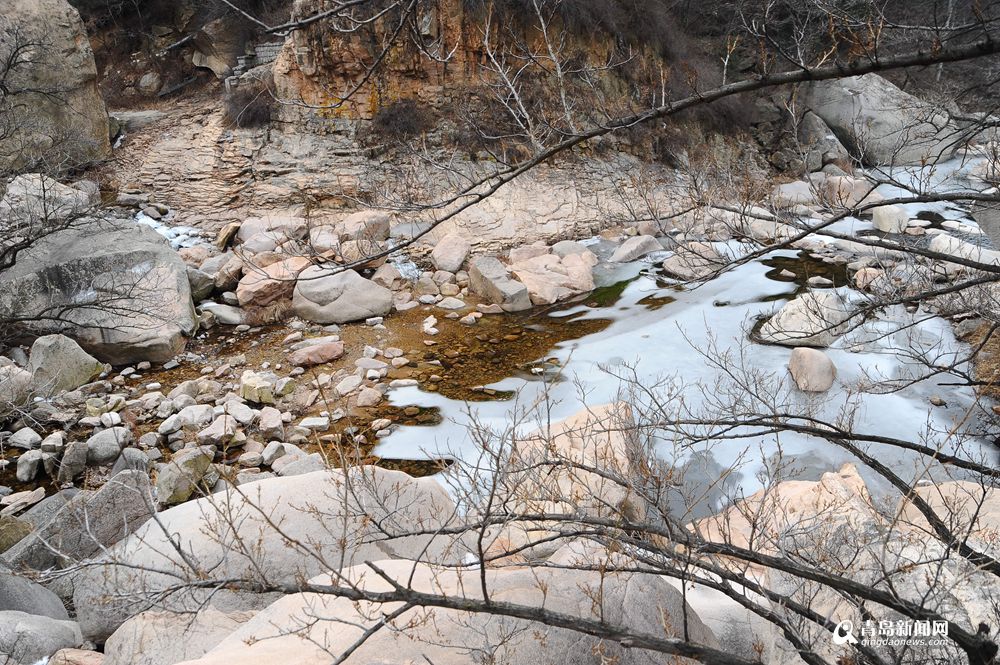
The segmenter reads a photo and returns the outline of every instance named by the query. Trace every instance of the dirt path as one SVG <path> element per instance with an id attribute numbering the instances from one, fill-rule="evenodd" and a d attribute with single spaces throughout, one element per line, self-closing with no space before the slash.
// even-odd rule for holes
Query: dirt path
<path id="1" fill-rule="evenodd" d="M 242 194 L 252 180 L 249 151 L 227 126 L 218 91 L 209 90 L 192 97 L 161 102 L 155 109 L 165 114 L 161 119 L 126 136 L 116 152 L 115 160 L 103 170 L 108 183 L 119 191 L 149 193 L 155 201 L 165 204 L 176 212 L 175 222 L 215 230 L 227 222 L 244 217 Z"/>

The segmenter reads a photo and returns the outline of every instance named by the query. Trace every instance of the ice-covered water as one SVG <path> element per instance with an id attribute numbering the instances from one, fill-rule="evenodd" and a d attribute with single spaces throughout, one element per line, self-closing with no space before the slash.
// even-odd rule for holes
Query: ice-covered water
<path id="1" fill-rule="evenodd" d="M 149 227 L 167 239 L 172 248 L 177 249 L 207 244 L 201 230 L 194 227 L 180 225 L 172 226 L 163 221 L 154 219 L 140 211 L 135 216 L 136 223 Z"/>
<path id="2" fill-rule="evenodd" d="M 927 369 L 913 357 L 923 355 L 945 365 L 963 350 L 947 321 L 920 311 L 909 313 L 901 306 L 888 308 L 825 351 L 837 368 L 836 385 L 821 397 L 796 391 L 786 368 L 792 349 L 748 341 L 753 322 L 773 312 L 794 294 L 797 284 L 769 279 L 766 258 L 796 258 L 795 252 L 779 251 L 735 269 L 699 287 L 682 289 L 659 280 L 648 263 L 638 262 L 620 267 L 614 279 L 631 279 L 614 308 L 589 309 L 581 306 L 558 314 L 614 319 L 612 324 L 599 332 L 557 345 L 543 357 L 557 357 L 564 368 L 561 380 L 548 382 L 515 376 L 488 387 L 517 393 L 517 400 L 466 404 L 413 386 L 389 392 L 392 404 L 440 408 L 445 422 L 434 427 L 401 427 L 383 440 L 376 452 L 387 457 L 453 456 L 471 462 L 479 453 L 467 430 L 472 419 L 502 432 L 515 416 L 523 419 L 522 431 L 534 429 L 543 418 L 555 420 L 570 416 L 585 407 L 614 401 L 620 394 L 621 381 L 614 376 L 617 370 L 634 366 L 637 381 L 650 386 L 667 376 L 676 376 L 685 386 L 682 399 L 692 410 L 704 405 L 725 371 L 703 355 L 741 357 L 748 367 L 771 371 L 786 388 L 794 409 L 814 412 L 832 421 L 848 405 L 858 404 L 853 423 L 855 431 L 924 443 L 950 445 L 947 434 L 925 439 L 929 432 L 946 433 L 967 419 L 977 398 L 971 388 L 953 386 L 954 378 L 942 373 L 895 390 L 874 389 L 873 380 L 903 382 Z M 829 442 L 785 431 L 724 443 L 705 444 L 677 453 L 668 445 L 660 446 L 662 456 L 678 465 L 698 463 L 706 485 L 729 469 L 736 468 L 729 481 L 749 493 L 758 488 L 770 456 L 779 450 L 796 467 L 795 477 L 810 479 L 854 460 L 849 453 Z M 872 451 L 906 477 L 923 476 L 927 461 L 894 449 L 873 447 Z M 836 232 L 855 234 L 872 230 L 871 222 L 850 218 L 836 223 Z M 638 302 L 651 295 L 670 296 L 676 300 L 654 309 Z M 948 204 L 937 204 L 958 219 L 961 211 Z M 876 488 L 883 482 L 862 470 L 868 482 Z M 944 398 L 946 406 L 930 406 L 931 396 Z M 531 413 L 530 405 L 544 401 L 547 407 Z M 854 299 L 858 294 L 842 287 L 843 295 Z M 736 243 L 728 244 L 729 253 L 741 250 Z M 985 447 L 975 452 L 993 456 Z"/>

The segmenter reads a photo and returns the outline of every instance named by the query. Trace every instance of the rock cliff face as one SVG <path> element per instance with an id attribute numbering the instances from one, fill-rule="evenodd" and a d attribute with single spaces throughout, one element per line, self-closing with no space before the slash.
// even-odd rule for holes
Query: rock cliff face
<path id="1" fill-rule="evenodd" d="M 17 63 L 5 77 L 4 84 L 8 93 L 0 102 L 7 123 L 0 131 L 0 169 L 27 164 L 43 159 L 49 162 L 72 165 L 94 161 L 109 156 L 108 119 L 104 103 L 98 91 L 94 55 L 79 14 L 64 0 L 5 0 L 0 18 L 0 54 L 20 53 Z"/>
<path id="2" fill-rule="evenodd" d="M 470 3 L 459 0 L 443 0 L 423 8 L 415 23 L 417 29 L 380 60 L 380 45 L 388 42 L 396 21 L 380 22 L 370 35 L 358 30 L 348 35 L 333 31 L 321 22 L 290 33 L 272 71 L 277 97 L 302 101 L 313 108 L 286 104 L 279 110 L 283 120 L 310 120 L 329 125 L 329 120 L 368 118 L 395 100 L 410 99 L 436 111 L 450 114 L 484 92 L 485 80 L 482 69 L 489 66 L 489 49 L 501 52 L 515 42 L 543 53 L 546 44 L 532 17 L 515 15 L 518 10 L 484 9 L 485 3 Z M 629 44 L 629 65 L 627 75 L 610 66 L 599 73 L 603 89 L 624 99 L 660 79 L 665 61 L 644 43 Z M 598 29 L 578 34 L 568 29 L 560 32 L 562 57 L 581 58 L 598 66 L 621 60 L 622 37 Z M 292 18 L 309 16 L 330 8 L 324 0 L 294 0 Z M 487 10 L 493 14 L 489 22 L 485 16 Z"/>

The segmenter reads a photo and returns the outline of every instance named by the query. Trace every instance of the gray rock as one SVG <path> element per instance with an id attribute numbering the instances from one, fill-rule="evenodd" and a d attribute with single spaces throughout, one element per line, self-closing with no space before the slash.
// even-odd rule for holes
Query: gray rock
<path id="1" fill-rule="evenodd" d="M 813 172 L 821 169 L 826 163 L 838 160 L 850 163 L 850 154 L 827 124 L 818 115 L 808 110 L 799 123 L 798 130 L 798 138 L 800 147 L 805 153 L 807 171 Z"/>
<path id="2" fill-rule="evenodd" d="M 112 467 L 111 476 L 113 477 L 119 473 L 125 471 L 140 471 L 144 473 L 148 472 L 152 463 L 144 451 L 137 448 L 133 448 L 129 447 L 124 449 Z"/>
<path id="3" fill-rule="evenodd" d="M 86 352 L 73 340 L 61 334 L 38 337 L 32 345 L 28 369 L 32 374 L 35 390 L 43 395 L 54 395 L 62 391 L 75 389 L 93 380 L 104 370 L 104 364 Z"/>
<path id="4" fill-rule="evenodd" d="M 339 381 L 335 387 L 335 389 L 339 395 L 344 396 L 349 394 L 363 385 L 364 380 L 359 375 L 352 374 Z"/>
<path id="5" fill-rule="evenodd" d="M 73 338 L 86 350 L 102 361 L 123 364 L 144 360 L 165 362 L 183 350 L 186 335 L 195 332 L 196 323 L 185 266 L 163 237 L 151 229 L 127 220 L 100 219 L 53 233 L 19 256 L 17 264 L 0 275 L 0 318 L 31 317 L 48 308 L 80 303 L 81 294 L 108 292 L 115 305 L 71 309 L 60 321 L 38 320 L 25 325 L 29 334 L 63 333 Z"/>
<path id="6" fill-rule="evenodd" d="M 469 273 L 469 287 L 472 291 L 490 302 L 498 305 L 506 311 L 519 311 L 531 308 L 530 296 L 526 287 L 509 276 L 507 270 L 501 262 L 494 257 L 477 257 L 470 260 Z"/>
<path id="7" fill-rule="evenodd" d="M 306 320 L 322 324 L 350 322 L 388 314 L 392 306 L 392 291 L 364 278 L 352 269 L 331 274 L 330 271 L 319 266 L 311 266 L 300 273 L 293 292 L 293 309 L 296 315 Z"/>
<path id="8" fill-rule="evenodd" d="M 18 611 L 30 614 L 46 616 L 58 620 L 65 620 L 69 618 L 66 610 L 59 598 L 52 592 L 39 584 L 11 572 L 4 567 L 0 565 L 0 611 Z"/>
<path id="9" fill-rule="evenodd" d="M 43 453 L 38 449 L 26 451 L 18 457 L 16 472 L 16 477 L 19 482 L 26 483 L 33 481 L 37 475 L 42 459 Z"/>
<path id="10" fill-rule="evenodd" d="M 206 428 L 198 432 L 197 439 L 200 445 L 209 445 L 222 446 L 231 442 L 237 431 L 237 422 L 235 418 L 229 415 L 223 415 L 218 417 Z"/>
<path id="11" fill-rule="evenodd" d="M 223 412 L 228 415 L 232 416 L 240 424 L 246 426 L 251 424 L 255 417 L 253 409 L 237 399 L 234 398 L 226 402 L 223 406 Z"/>
<path id="12" fill-rule="evenodd" d="M 50 521 L 54 515 L 64 508 L 69 501 L 81 493 L 81 490 L 74 488 L 68 488 L 44 498 L 19 516 L 22 519 L 30 523 L 33 529 L 38 529 Z"/>
<path id="13" fill-rule="evenodd" d="M 309 430 L 320 431 L 326 431 L 330 425 L 330 421 L 329 417 L 319 416 L 303 418 L 299 424 L 300 426 Z"/>
<path id="14" fill-rule="evenodd" d="M 93 465 L 103 465 L 113 463 L 118 457 L 122 449 L 133 442 L 133 435 L 129 429 L 122 427 L 113 427 L 94 434 L 87 442 L 87 463 Z"/>
<path id="15" fill-rule="evenodd" d="M 454 273 L 461 268 L 471 249 L 470 243 L 459 233 L 449 233 L 439 240 L 430 254 L 431 263 L 439 270 Z"/>
<path id="16" fill-rule="evenodd" d="M 86 442 L 74 441 L 68 444 L 65 449 L 61 458 L 59 468 L 57 472 L 57 480 L 61 483 L 71 482 L 86 469 L 89 447 Z"/>
<path id="17" fill-rule="evenodd" d="M 240 307 L 227 304 L 222 304 L 214 303 L 203 303 L 199 306 L 202 311 L 211 312 L 215 317 L 217 322 L 223 325 L 230 325 L 234 326 L 243 324 L 245 320 L 245 313 Z"/>
<path id="18" fill-rule="evenodd" d="M 304 474 L 318 471 L 322 471 L 326 469 L 326 464 L 322 456 L 318 453 L 307 454 L 289 460 L 289 462 L 275 466 L 275 471 L 279 476 L 284 477 Z"/>
<path id="19" fill-rule="evenodd" d="M 165 506 L 180 503 L 189 499 L 210 468 L 214 456 L 204 448 L 192 448 L 179 451 L 173 455 L 169 462 L 161 466 L 157 474 L 156 483 L 156 492 L 158 501 Z"/>
<path id="20" fill-rule="evenodd" d="M 150 71 L 143 74 L 140 78 L 137 87 L 142 94 L 149 96 L 156 94 L 160 89 L 162 85 L 162 81 L 158 72 L 154 71 Z"/>
<path id="21" fill-rule="evenodd" d="M 563 258 L 572 254 L 581 254 L 590 251 L 585 245 L 576 241 L 566 240 L 555 243 L 550 249 L 551 253 Z"/>
<path id="22" fill-rule="evenodd" d="M 945 113 L 903 91 L 877 74 L 814 82 L 807 85 L 803 95 L 803 103 L 815 113 L 834 131 L 841 142 L 867 165 L 898 165 L 918 164 L 926 160 L 948 159 L 955 151 L 954 135 L 957 129 Z"/>
<path id="23" fill-rule="evenodd" d="M 189 265 L 186 270 L 192 298 L 195 302 L 199 302 L 209 297 L 215 288 L 215 282 L 214 277 L 198 269 L 192 268 Z"/>
<path id="24" fill-rule="evenodd" d="M 263 463 L 263 458 L 261 453 L 253 452 L 245 452 L 238 457 L 237 462 L 241 467 L 260 467 Z"/>
<path id="25" fill-rule="evenodd" d="M 58 620 L 48 617 L 9 610 L 0 612 L 0 653 L 9 656 L 5 662 L 15 665 L 29 665 L 46 659 L 61 649 L 78 647 L 82 645 L 83 639 L 78 623 L 66 620 Z"/>
<path id="26" fill-rule="evenodd" d="M 163 436 L 186 428 L 191 429 L 202 428 L 211 422 L 215 416 L 213 406 L 205 404 L 193 404 L 182 409 L 162 422 L 156 431 Z"/>
<path id="27" fill-rule="evenodd" d="M 279 441 L 270 441 L 262 453 L 262 460 L 264 464 L 270 466 L 277 460 L 286 455 L 286 444 Z"/>
<path id="28" fill-rule="evenodd" d="M 61 453 L 65 446 L 64 441 L 65 433 L 61 431 L 56 431 L 45 437 L 40 444 L 40 448 L 43 452 L 54 453 Z"/>
<path id="29" fill-rule="evenodd" d="M 26 450 L 31 450 L 39 447 L 42 440 L 42 437 L 30 427 L 25 427 L 16 431 L 7 441 L 7 445 L 11 447 Z"/>
<path id="30" fill-rule="evenodd" d="M 617 248 L 610 258 L 610 262 L 629 262 L 634 261 L 652 252 L 662 251 L 663 247 L 655 237 L 647 235 L 639 235 L 627 239 L 622 245 Z"/>
<path id="31" fill-rule="evenodd" d="M 124 471 L 114 476 L 95 492 L 80 492 L 67 501 L 47 522 L 39 526 L 36 531 L 0 556 L 12 568 L 27 567 L 37 570 L 58 567 L 93 556 L 127 536 L 142 525 L 154 513 L 150 482 L 146 472 Z"/>

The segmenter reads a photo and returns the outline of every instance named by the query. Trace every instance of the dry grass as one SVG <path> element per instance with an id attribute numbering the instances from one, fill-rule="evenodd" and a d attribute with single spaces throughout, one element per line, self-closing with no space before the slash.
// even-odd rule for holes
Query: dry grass
<path id="1" fill-rule="evenodd" d="M 976 380 L 980 384 L 975 387 L 981 395 L 1000 400 L 1000 331 L 995 331 L 990 335 L 991 324 L 983 323 L 962 340 L 971 345 L 976 352 L 972 359 L 973 373 Z"/>

